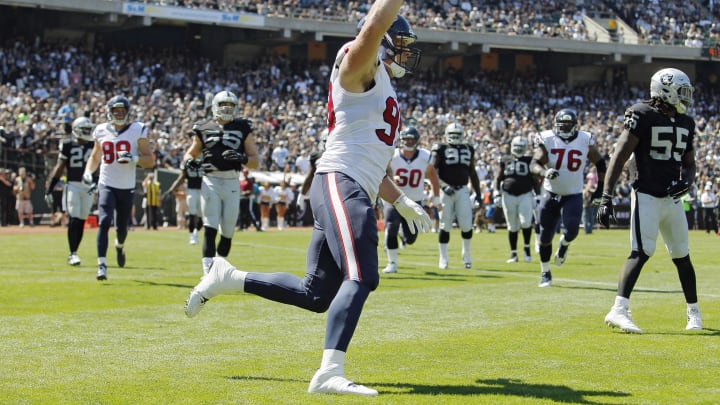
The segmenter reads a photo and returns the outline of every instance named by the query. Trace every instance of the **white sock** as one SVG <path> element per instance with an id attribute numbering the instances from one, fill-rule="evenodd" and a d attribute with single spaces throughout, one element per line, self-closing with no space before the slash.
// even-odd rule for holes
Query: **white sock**
<path id="1" fill-rule="evenodd" d="M 697 302 L 695 303 L 687 303 L 687 308 L 690 309 L 699 310 L 698 304 Z"/>
<path id="2" fill-rule="evenodd" d="M 278 218 L 277 221 L 277 227 L 279 230 L 283 230 L 284 228 L 284 218 Z"/>
<path id="3" fill-rule="evenodd" d="M 391 263 L 397 263 L 398 259 L 398 249 L 387 249 L 388 262 Z"/>
<path id="4" fill-rule="evenodd" d="M 550 262 L 541 262 L 541 272 L 544 273 L 549 272 L 550 270 Z"/>
<path id="5" fill-rule="evenodd" d="M 446 243 L 440 243 L 439 246 L 440 256 L 442 259 L 447 260 L 448 256 L 448 244 Z"/>
<path id="6" fill-rule="evenodd" d="M 467 239 L 463 238 L 462 241 L 462 255 L 463 261 L 467 263 L 471 262 L 471 239 Z"/>
<path id="7" fill-rule="evenodd" d="M 104 257 L 98 257 L 98 262 L 99 266 L 101 264 L 106 264 L 106 258 Z"/>
<path id="8" fill-rule="evenodd" d="M 321 365 L 321 369 L 335 369 L 339 368 L 341 370 L 341 374 L 344 374 L 344 365 L 345 357 L 346 353 L 342 351 L 334 349 L 324 349 L 323 353 Z"/>
<path id="9" fill-rule="evenodd" d="M 628 308 L 629 304 L 629 299 L 624 297 L 618 296 L 617 297 L 616 295 L 614 307 L 624 308 Z"/>

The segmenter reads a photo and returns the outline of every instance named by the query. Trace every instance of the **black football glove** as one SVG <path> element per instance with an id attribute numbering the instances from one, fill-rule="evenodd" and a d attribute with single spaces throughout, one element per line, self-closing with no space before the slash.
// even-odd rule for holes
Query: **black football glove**
<path id="1" fill-rule="evenodd" d="M 442 190 L 446 195 L 451 196 L 455 193 L 455 189 L 451 186 L 447 185 L 443 187 L 442 186 Z"/>
<path id="2" fill-rule="evenodd" d="M 242 164 L 244 164 L 248 162 L 248 158 L 246 154 L 238 152 L 237 150 L 229 149 L 222 153 L 222 156 L 224 160 L 232 162 L 238 162 Z"/>
<path id="3" fill-rule="evenodd" d="M 184 167 L 191 170 L 196 170 L 200 169 L 201 165 L 201 163 L 199 160 L 190 158 L 191 159 L 187 159 L 184 163 Z"/>
<path id="4" fill-rule="evenodd" d="M 594 204 L 597 205 L 597 212 L 596 216 L 597 222 L 607 229 L 609 229 L 611 222 L 616 223 L 613 204 L 612 199 L 612 195 L 607 193 L 603 193 L 600 199 L 595 201 Z"/>
<path id="5" fill-rule="evenodd" d="M 666 191 L 668 195 L 674 199 L 680 199 L 683 195 L 687 193 L 690 187 L 690 183 L 685 179 L 680 180 L 674 180 L 671 184 Z"/>

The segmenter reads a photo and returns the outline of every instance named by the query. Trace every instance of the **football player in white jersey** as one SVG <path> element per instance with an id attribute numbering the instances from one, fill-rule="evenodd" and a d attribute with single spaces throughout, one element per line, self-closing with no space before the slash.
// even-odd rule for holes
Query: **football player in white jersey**
<path id="1" fill-rule="evenodd" d="M 67 232 L 70 254 L 67 259 L 68 265 L 77 266 L 81 264 L 81 258 L 76 254 L 83 236 L 85 221 L 90 212 L 93 202 L 93 193 L 94 187 L 84 183 L 82 178 L 86 164 L 90 157 L 94 145 L 92 136 L 93 124 L 87 117 L 79 117 L 73 121 L 71 128 L 72 138 L 61 144 L 58 160 L 50 175 L 46 195 L 47 203 L 52 206 L 52 191 L 59 180 L 61 175 L 65 170 L 67 179 L 63 194 L 63 206 L 69 218 L 69 222 Z"/>
<path id="2" fill-rule="evenodd" d="M 541 279 L 539 287 L 550 287 L 552 283 L 550 260 L 552 252 L 552 239 L 561 218 L 564 230 L 559 242 L 559 246 L 554 258 L 556 266 L 560 266 L 566 261 L 569 244 L 577 237 L 582 215 L 582 193 L 584 185 L 586 164 L 588 160 L 596 166 L 599 178 L 603 176 L 606 170 L 605 161 L 595 146 L 595 142 L 590 133 L 578 129 L 577 112 L 573 109 L 565 108 L 558 111 L 554 118 L 554 128 L 537 134 L 535 142 L 535 151 L 531 165 L 531 173 L 544 177 L 542 195 L 539 206 L 540 243 Z M 602 187 L 597 187 L 593 198 L 599 198 L 602 193 Z"/>
<path id="3" fill-rule="evenodd" d="M 628 160 L 633 160 L 635 179 L 631 196 L 631 251 L 621 269 L 615 301 L 605 318 L 607 324 L 629 333 L 643 333 L 629 315 L 629 298 L 644 265 L 655 252 L 658 234 L 662 235 L 666 250 L 670 256 L 678 274 L 686 303 L 687 324 L 685 330 L 702 330 L 702 321 L 698 302 L 695 270 L 689 254 L 688 226 L 681 199 L 695 182 L 696 168 L 694 140 L 696 132 L 695 120 L 687 113 L 693 104 L 694 89 L 688 76 L 676 68 L 666 68 L 658 71 L 651 77 L 650 90 L 651 99 L 628 107 L 624 115 L 624 130 L 620 135 L 604 181 L 604 190 L 613 190 Z M 604 193 L 599 203 L 597 217 L 599 223 L 608 228 L 613 214 L 612 194 Z"/>
<path id="4" fill-rule="evenodd" d="M 328 138 L 325 152 L 319 161 L 310 192 L 310 203 L 314 218 L 314 227 L 307 255 L 306 276 L 301 278 L 289 273 L 257 273 L 238 270 L 222 258 L 215 259 L 208 275 L 193 289 L 186 303 L 186 315 L 195 316 L 208 299 L 223 293 L 242 291 L 315 312 L 328 312 L 323 355 L 320 367 L 312 378 L 308 389 L 309 393 L 325 393 L 376 396 L 378 391 L 352 382 L 345 377 L 345 354 L 359 320 L 364 303 L 379 281 L 377 219 L 372 205 L 378 196 L 392 203 L 411 225 L 411 231 L 428 231 L 432 223 L 423 209 L 404 194 L 386 174 L 401 128 L 401 113 L 391 78 L 402 77 L 415 66 L 420 51 L 409 47 L 417 40 L 406 19 L 398 14 L 402 0 L 379 0 L 374 2 L 365 19 L 360 22 L 358 37 L 343 46 L 337 54 L 331 75 L 328 103 Z"/>
<path id="5" fill-rule="evenodd" d="M 238 98 L 233 92 L 221 91 L 214 96 L 212 102 L 212 117 L 196 122 L 192 129 L 192 144 L 185 154 L 184 167 L 191 169 L 202 168 L 201 202 L 204 230 L 204 236 L 202 250 L 202 266 L 203 274 L 207 274 L 214 257 L 228 257 L 232 240 L 239 215 L 240 199 L 240 185 L 239 174 L 244 167 L 257 168 L 259 161 L 259 154 L 256 144 L 251 120 L 238 117 Z M 216 245 L 216 238 L 219 231 L 220 237 Z"/>
<path id="6" fill-rule="evenodd" d="M 119 95 L 111 98 L 107 105 L 107 114 L 108 122 L 97 125 L 92 135 L 95 142 L 92 153 L 84 171 L 83 180 L 87 185 L 93 183 L 93 173 L 100 167 L 98 190 L 99 231 L 97 237 L 98 270 L 96 276 L 97 280 L 107 280 L 106 254 L 108 247 L 108 233 L 113 221 L 116 229 L 116 239 L 115 243 L 117 263 L 120 268 L 124 267 L 126 260 L 124 246 L 126 240 L 136 185 L 136 165 L 148 169 L 153 167 L 155 162 L 147 135 L 148 128 L 144 123 L 130 121 L 130 102 L 126 97 Z"/>
<path id="7" fill-rule="evenodd" d="M 430 206 L 440 209 L 441 205 L 439 194 L 439 180 L 432 161 L 432 156 L 429 150 L 423 148 L 419 148 L 420 134 L 415 127 L 409 127 L 400 132 L 400 148 L 396 149 L 390 164 L 391 175 L 399 188 L 412 200 L 421 205 L 425 197 L 424 190 L 426 177 L 432 186 L 433 195 Z M 400 214 L 394 206 L 385 203 L 384 215 L 385 223 L 385 244 L 388 261 L 387 266 L 383 269 L 383 273 L 396 273 L 398 269 L 398 235 L 402 240 L 402 244 L 412 245 L 417 237 L 417 233 L 410 232 L 408 223 Z"/>

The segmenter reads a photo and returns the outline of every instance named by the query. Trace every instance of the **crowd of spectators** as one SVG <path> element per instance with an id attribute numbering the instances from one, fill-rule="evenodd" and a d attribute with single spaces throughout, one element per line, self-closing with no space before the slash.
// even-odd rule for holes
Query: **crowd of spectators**
<path id="1" fill-rule="evenodd" d="M 579 0 L 572 2 L 519 0 L 510 2 L 478 0 L 447 0 L 443 1 L 407 0 L 402 11 L 414 27 L 475 32 L 489 32 L 508 35 L 522 35 L 580 40 L 597 40 L 595 36 L 589 35 L 582 16 L 620 18 L 633 28 L 643 43 L 702 47 L 706 40 L 717 41 L 720 31 L 720 21 L 714 1 L 683 1 L 635 0 L 631 1 L 609 0 L 594 2 Z M 230 12 L 241 12 L 280 17 L 325 20 L 359 21 L 369 9 L 371 2 L 361 1 L 297 0 L 293 1 L 203 0 L 145 0 L 146 3 L 194 8 L 214 9 Z"/>
<path id="2" fill-rule="evenodd" d="M 227 66 L 177 50 L 159 51 L 141 48 L 103 53 L 66 45 L 56 45 L 18 39 L 5 42 L 0 48 L 0 157 L 32 171 L 43 173 L 52 168 L 59 141 L 69 133 L 69 122 L 84 114 L 97 124 L 105 120 L 105 102 L 114 95 L 121 92 L 132 101 L 132 118 L 149 124 L 149 136 L 160 167 L 177 168 L 190 141 L 188 135 L 194 122 L 206 116 L 213 94 L 225 88 L 239 94 L 241 115 L 253 120 L 262 160 L 260 170 L 303 174 L 307 169 L 307 157 L 317 146 L 319 135 L 325 124 L 329 66 L 321 63 L 303 64 L 277 56 L 269 56 L 251 63 Z M 538 129 L 549 128 L 555 111 L 563 105 L 578 109 L 582 128 L 594 134 L 601 151 L 608 154 L 622 126 L 622 114 L 625 107 L 648 96 L 648 83 L 627 83 L 620 75 L 611 83 L 599 83 L 574 87 L 539 76 L 523 76 L 499 72 L 457 72 L 450 70 L 440 75 L 434 71 L 420 72 L 397 83 L 405 124 L 418 126 L 425 148 L 441 140 L 445 125 L 454 121 L 461 123 L 478 152 L 478 164 L 490 177 L 504 146 L 515 135 L 531 136 Z M 698 183 L 716 182 L 720 175 L 716 170 L 720 161 L 720 113 L 718 109 L 720 95 L 716 88 L 698 80 L 696 88 Z"/>

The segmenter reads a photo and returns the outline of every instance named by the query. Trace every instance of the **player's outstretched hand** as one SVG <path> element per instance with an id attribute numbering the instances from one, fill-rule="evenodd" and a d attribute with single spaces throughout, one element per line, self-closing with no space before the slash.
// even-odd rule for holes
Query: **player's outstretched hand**
<path id="1" fill-rule="evenodd" d="M 403 193 L 393 204 L 402 217 L 406 220 L 409 226 L 410 230 L 413 234 L 420 232 L 429 232 L 432 226 L 432 222 L 429 216 L 421 206 L 410 199 Z"/>
<path id="2" fill-rule="evenodd" d="M 598 208 L 596 216 L 597 222 L 607 229 L 609 229 L 611 222 L 616 223 L 614 212 L 614 208 L 611 195 L 607 193 L 603 193 L 601 198 L 593 202 Z"/>

